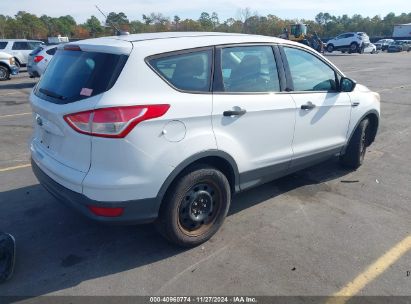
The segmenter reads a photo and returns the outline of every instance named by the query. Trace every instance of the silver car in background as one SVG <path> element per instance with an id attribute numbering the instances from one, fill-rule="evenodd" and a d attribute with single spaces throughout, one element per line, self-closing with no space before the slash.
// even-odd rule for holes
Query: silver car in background
<path id="1" fill-rule="evenodd" d="M 37 48 L 31 53 L 29 54 L 27 68 L 28 73 L 31 78 L 40 77 L 44 72 L 48 65 L 50 61 L 53 57 L 57 49 L 58 45 L 52 45 L 46 46 L 42 45 Z"/>

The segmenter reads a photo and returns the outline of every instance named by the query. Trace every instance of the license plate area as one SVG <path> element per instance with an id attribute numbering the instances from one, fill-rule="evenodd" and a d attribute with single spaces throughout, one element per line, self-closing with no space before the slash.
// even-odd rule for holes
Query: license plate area
<path id="1" fill-rule="evenodd" d="M 45 147 L 46 149 L 50 149 L 52 148 L 51 143 L 52 145 L 52 137 L 53 135 L 49 132 L 48 131 L 41 128 L 40 129 L 40 142 L 44 148 Z"/>

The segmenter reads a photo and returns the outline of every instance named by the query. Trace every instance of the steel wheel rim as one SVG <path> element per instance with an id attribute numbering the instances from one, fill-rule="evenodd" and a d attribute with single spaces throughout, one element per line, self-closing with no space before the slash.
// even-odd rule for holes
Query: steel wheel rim
<path id="1" fill-rule="evenodd" d="M 216 185 L 210 181 L 203 181 L 191 187 L 185 194 L 182 200 L 181 200 L 178 212 L 178 225 L 182 232 L 187 235 L 196 237 L 204 234 L 212 227 L 216 220 L 221 208 L 221 200 L 222 196 Z"/>

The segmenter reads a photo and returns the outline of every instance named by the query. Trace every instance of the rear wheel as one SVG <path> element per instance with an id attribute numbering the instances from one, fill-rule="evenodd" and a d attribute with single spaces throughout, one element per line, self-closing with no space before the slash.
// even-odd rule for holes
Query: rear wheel
<path id="1" fill-rule="evenodd" d="M 352 53 L 357 52 L 359 48 L 358 49 L 358 44 L 354 42 L 352 44 L 351 42 L 350 48 L 350 52 Z"/>
<path id="2" fill-rule="evenodd" d="M 362 120 L 355 131 L 349 143 L 344 155 L 340 156 L 340 161 L 343 166 L 354 170 L 360 167 L 363 163 L 368 143 L 368 137 L 367 139 L 368 133 L 369 121 L 366 117 L 366 119 Z"/>
<path id="3" fill-rule="evenodd" d="M 1 66 L 0 64 L 0 81 L 8 80 L 10 77 L 10 72 L 8 68 L 4 66 Z"/>
<path id="4" fill-rule="evenodd" d="M 180 246 L 189 247 L 196 246 L 208 240 L 216 233 L 223 223 L 229 208 L 231 197 L 230 186 L 228 181 L 224 174 L 218 170 L 210 167 L 203 166 L 192 170 L 178 180 L 174 186 L 170 189 L 160 210 L 160 214 L 157 223 L 157 228 L 162 235 L 171 242 Z"/>

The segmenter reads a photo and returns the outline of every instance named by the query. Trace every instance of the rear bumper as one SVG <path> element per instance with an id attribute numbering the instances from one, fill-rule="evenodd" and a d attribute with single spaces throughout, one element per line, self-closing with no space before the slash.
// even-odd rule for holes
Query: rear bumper
<path id="1" fill-rule="evenodd" d="M 159 208 L 162 201 L 158 198 L 153 198 L 116 202 L 103 202 L 92 200 L 84 195 L 71 190 L 61 185 L 48 176 L 36 163 L 32 158 L 32 170 L 39 181 L 45 188 L 49 192 L 60 201 L 69 206 L 75 209 L 82 214 L 91 219 L 102 222 L 116 224 L 136 224 L 153 222 L 157 218 Z M 97 216 L 90 211 L 89 206 L 93 206 L 113 208 L 118 207 L 124 208 L 124 211 L 122 215 L 117 217 L 109 217 Z"/>
<path id="2" fill-rule="evenodd" d="M 39 73 L 37 73 L 39 72 L 35 70 L 32 66 L 28 65 L 27 67 L 27 71 L 30 76 L 33 77 L 40 77 Z"/>

